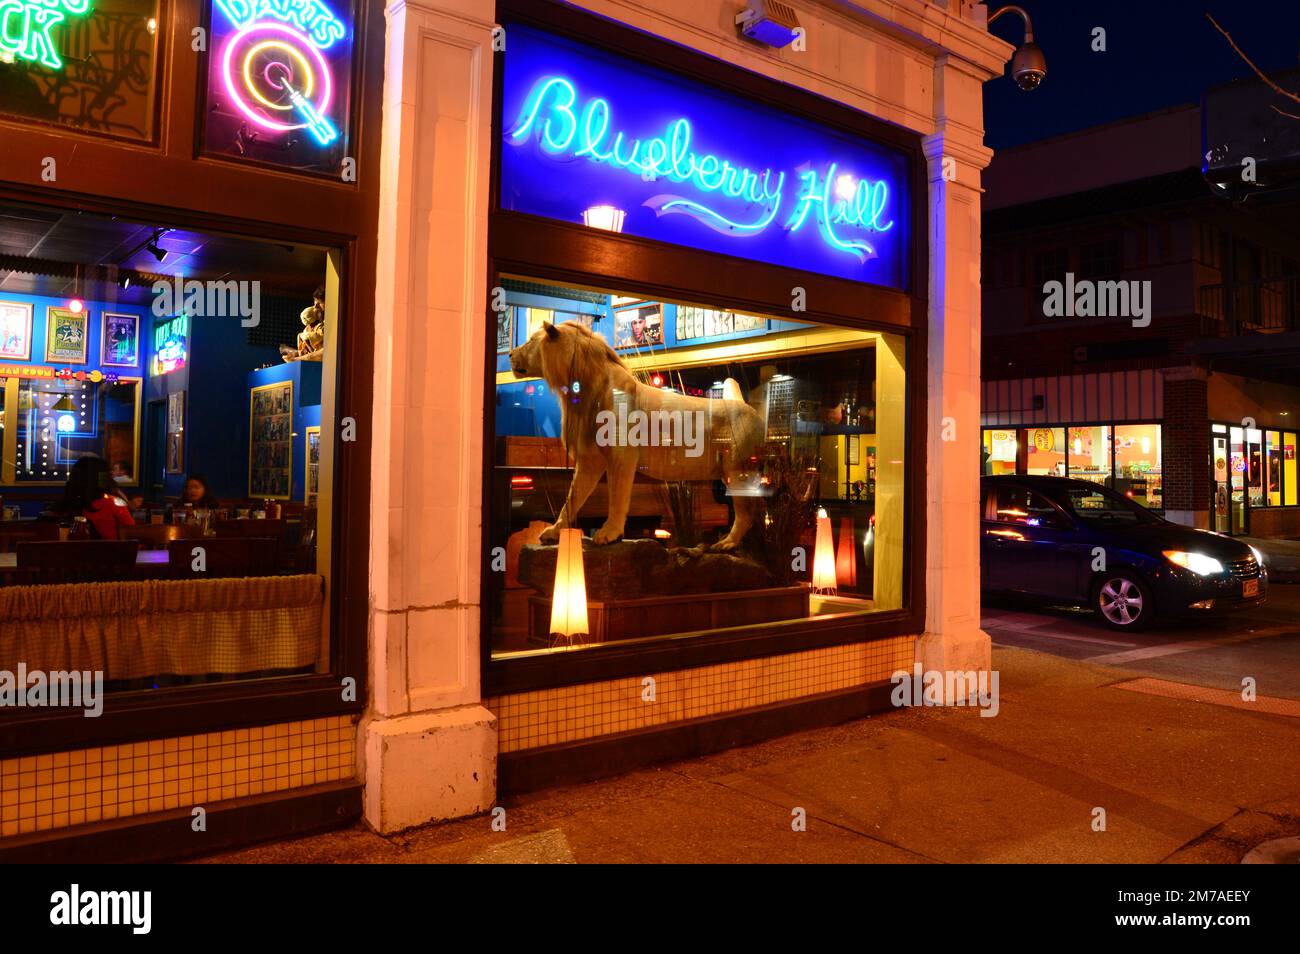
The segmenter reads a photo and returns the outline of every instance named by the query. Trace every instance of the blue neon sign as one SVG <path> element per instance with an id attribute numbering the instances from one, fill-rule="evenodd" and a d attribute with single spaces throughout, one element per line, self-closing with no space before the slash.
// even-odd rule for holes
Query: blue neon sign
<path id="1" fill-rule="evenodd" d="M 505 59 L 501 207 L 581 223 L 585 209 L 609 205 L 623 212 L 623 232 L 678 244 L 898 288 L 907 285 L 908 159 L 901 151 L 839 133 L 692 82 L 524 27 L 512 27 Z"/>

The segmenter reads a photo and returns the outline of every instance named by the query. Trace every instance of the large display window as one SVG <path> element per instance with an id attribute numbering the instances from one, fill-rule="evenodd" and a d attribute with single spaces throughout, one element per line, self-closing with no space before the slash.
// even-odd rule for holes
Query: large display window
<path id="1" fill-rule="evenodd" d="M 1112 477 L 1111 454 L 1111 427 L 1104 426 L 1068 427 L 1068 474 L 1074 478 L 1108 485 Z"/>
<path id="2" fill-rule="evenodd" d="M 1007 428 L 984 429 L 982 436 L 982 474 L 989 475 L 1016 474 L 1017 469 L 1018 442 L 1016 430 Z"/>
<path id="3" fill-rule="evenodd" d="M 1066 452 L 1065 429 L 1061 427 L 1021 429 L 1020 433 L 1026 449 L 1026 474 L 1033 475 L 1064 476 L 1066 472 Z"/>
<path id="4" fill-rule="evenodd" d="M 981 472 L 985 475 L 1014 474 L 1069 477 L 1103 484 L 1152 509 L 1162 509 L 1162 426 L 1155 423 L 1136 424 L 1031 426 L 1022 428 L 992 427 L 982 429 L 983 450 Z"/>
<path id="5" fill-rule="evenodd" d="M 1114 429 L 1114 447 L 1115 455 L 1113 488 L 1146 506 L 1159 509 L 1162 505 L 1162 469 L 1161 426 L 1156 424 L 1117 424 Z"/>
<path id="6" fill-rule="evenodd" d="M 171 225 L 14 205 L 0 207 L 0 221 L 44 221 L 41 237 L 0 294 L 0 498 L 0 671 L 96 671 L 108 692 L 155 692 L 193 685 L 319 673 L 331 666 L 330 616 L 324 596 L 331 575 L 336 417 L 338 256 L 331 248 L 256 240 Z M 76 261 L 57 261 L 39 254 L 45 248 L 79 250 Z"/>
<path id="7" fill-rule="evenodd" d="M 912 634 L 923 626 L 924 503 L 913 489 L 924 484 L 925 387 L 911 333 L 925 321 L 925 161 L 918 138 L 868 116 L 574 10 L 507 3 L 497 9 L 510 40 L 498 59 L 490 254 L 489 404 L 484 504 L 482 649 L 485 693 L 507 693 L 628 676 L 653 665 L 673 670 Z"/>
<path id="8" fill-rule="evenodd" d="M 507 657 L 767 624 L 781 626 L 834 615 L 874 613 L 903 607 L 903 584 L 906 363 L 902 336 L 748 314 L 606 290 L 577 289 L 521 278 L 504 282 L 506 309 L 498 316 L 493 464 L 488 535 L 504 572 L 490 574 L 489 607 L 493 655 Z"/>

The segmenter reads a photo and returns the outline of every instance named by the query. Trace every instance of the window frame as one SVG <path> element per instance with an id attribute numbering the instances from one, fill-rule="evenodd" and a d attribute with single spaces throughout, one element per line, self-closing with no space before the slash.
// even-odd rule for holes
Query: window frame
<path id="1" fill-rule="evenodd" d="M 1287 430 L 1286 425 L 1257 425 L 1255 429 L 1261 433 L 1260 449 L 1265 450 L 1267 434 L 1274 431 L 1279 435 L 1282 452 L 1282 467 L 1280 471 L 1279 493 L 1282 502 L 1278 504 L 1266 503 L 1262 505 L 1251 504 L 1248 481 L 1244 486 L 1244 533 L 1249 534 L 1249 515 L 1254 510 L 1283 510 L 1300 508 L 1300 488 L 1293 486 L 1300 483 L 1300 462 L 1294 469 L 1296 474 L 1293 480 L 1288 482 L 1285 453 L 1287 436 L 1300 443 L 1300 430 Z M 1209 507 L 1211 527 L 1215 518 L 1213 492 L 1215 484 L 1213 466 L 1214 439 L 1216 434 L 1214 429 L 1217 425 L 1226 429 L 1220 435 L 1230 435 L 1231 428 L 1242 428 L 1241 423 L 1211 418 L 1207 424 L 1208 472 L 1208 485 L 1211 489 L 1211 498 Z M 1265 488 L 1265 497 L 1267 501 L 1267 452 L 1262 454 L 1265 473 L 1261 475 Z M 1243 452 L 1248 463 L 1250 458 L 1245 428 L 1243 431 Z M 1287 503 L 1287 490 L 1290 486 L 1297 499 L 1296 503 Z M 1229 439 L 1229 455 L 1231 446 Z"/>
<path id="2" fill-rule="evenodd" d="M 329 669 L 324 673 L 112 693 L 98 718 L 86 718 L 81 710 L 22 708 L 0 712 L 0 753 L 7 758 L 38 753 L 343 714 L 363 713 L 367 695 L 369 524 L 369 428 L 362 428 L 347 452 L 336 454 L 335 486 L 346 491 L 333 493 L 330 587 L 326 607 L 330 637 Z M 366 418 L 373 403 L 373 343 L 367 336 L 365 293 L 374 283 L 374 263 L 359 238 L 312 230 L 284 223 L 276 225 L 192 211 L 149 209 L 124 201 L 33 194 L 0 182 L 0 200 L 96 214 L 168 221 L 178 227 L 256 237 L 320 246 L 336 255 L 339 268 L 339 336 L 349 336 L 346 361 L 340 360 L 337 371 L 336 412 Z M 342 701 L 341 679 L 356 679 L 355 701 Z"/>
<path id="3" fill-rule="evenodd" d="M 175 46 L 168 45 L 169 25 L 174 18 L 179 19 L 181 11 L 203 0 L 157 0 L 154 67 L 152 80 L 154 92 L 150 112 L 151 131 L 148 137 L 135 137 L 117 133 L 103 132 L 21 115 L 0 110 L 0 131 L 10 132 L 4 128 L 6 124 L 47 135 L 69 136 L 139 148 L 156 149 L 160 146 L 164 133 L 163 126 L 166 114 L 166 93 L 170 79 L 177 68 Z"/>
<path id="4" fill-rule="evenodd" d="M 1012 476 L 1030 477 L 1026 469 L 1026 441 L 1020 439 L 1020 432 L 1031 429 L 1064 429 L 1066 442 L 1064 479 L 1087 479 L 1074 476 L 1071 472 L 1070 464 L 1069 429 L 1074 428 L 1105 427 L 1110 428 L 1109 481 L 1108 487 L 1114 489 L 1116 458 L 1115 428 L 1120 427 L 1153 426 L 1161 428 L 1160 461 L 1162 481 L 1162 497 L 1163 502 L 1163 466 L 1165 458 L 1164 420 L 1145 419 L 1141 420 L 1098 420 L 1061 422 L 1021 423 L 1001 425 L 982 424 L 980 430 L 980 447 L 984 448 L 984 434 L 991 431 L 1014 431 L 1017 436 L 1017 451 L 1016 470 Z M 1166 509 L 1162 507 L 1147 507 L 1148 511 L 1162 516 Z M 999 476 L 983 474 L 981 469 L 981 476 Z"/>
<path id="5" fill-rule="evenodd" d="M 500 0 L 497 22 L 525 24 L 699 81 L 747 100 L 902 150 L 908 156 L 912 214 L 906 290 L 900 291 L 585 227 L 499 208 L 503 78 L 499 53 L 494 74 L 494 103 L 490 189 L 488 289 L 499 287 L 503 276 L 520 276 L 704 306 L 899 335 L 906 340 L 904 600 L 903 609 L 724 629 L 634 643 L 595 644 L 578 652 L 541 654 L 520 658 L 492 658 L 490 613 L 479 614 L 483 697 L 786 653 L 924 631 L 926 344 L 928 265 L 928 185 L 921 137 L 846 107 L 584 12 L 549 3 Z M 489 310 L 484 361 L 483 501 L 490 501 L 495 447 L 495 316 Z M 482 523 L 480 606 L 488 607 L 492 536 L 487 518 Z M 792 312 L 790 288 L 806 287 L 809 309 Z"/>

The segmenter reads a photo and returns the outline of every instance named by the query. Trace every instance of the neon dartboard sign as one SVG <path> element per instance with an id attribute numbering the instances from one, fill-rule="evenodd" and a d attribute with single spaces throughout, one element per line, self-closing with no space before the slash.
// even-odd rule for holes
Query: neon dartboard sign
<path id="1" fill-rule="evenodd" d="M 211 10 L 212 42 L 209 60 L 208 101 L 205 141 L 206 151 L 334 175 L 338 173 L 343 155 L 347 155 L 353 38 L 351 4 L 330 5 L 322 0 L 214 0 Z"/>

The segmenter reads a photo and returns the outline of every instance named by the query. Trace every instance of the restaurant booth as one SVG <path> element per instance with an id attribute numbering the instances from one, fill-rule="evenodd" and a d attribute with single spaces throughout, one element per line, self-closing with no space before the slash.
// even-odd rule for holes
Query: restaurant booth
<path id="1" fill-rule="evenodd" d="M 0 42 L 0 509 L 0 860 L 147 860 L 191 855 L 358 818 L 363 794 L 355 740 L 369 693 L 366 650 L 374 300 L 384 22 L 380 6 L 349 0 L 309 5 L 143 0 L 114 0 L 69 11 L 40 44 L 7 29 Z"/>
<path id="2" fill-rule="evenodd" d="M 367 822 L 381 832 L 492 809 L 503 796 L 886 710 L 897 670 L 987 670 L 990 641 L 979 629 L 976 455 L 979 451 L 979 176 L 990 155 L 981 142 L 981 83 L 1001 72 L 1010 48 L 986 32 L 983 7 L 960 0 L 882 5 L 792 4 L 795 22 L 734 3 L 409 2 L 390 6 L 376 339 L 392 378 L 377 381 L 371 618 L 374 700 L 363 733 Z"/>

